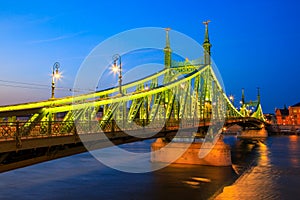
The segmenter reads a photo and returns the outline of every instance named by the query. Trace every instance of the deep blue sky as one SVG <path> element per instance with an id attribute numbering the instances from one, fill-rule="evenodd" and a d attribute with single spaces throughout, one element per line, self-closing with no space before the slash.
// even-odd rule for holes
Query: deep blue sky
<path id="1" fill-rule="evenodd" d="M 297 0 L 291 1 L 286 0 L 266 1 L 259 0 L 245 1 L 236 0 L 232 1 L 197 0 L 191 1 L 164 1 L 160 0 L 134 1 L 54 1 L 0 1 L 0 57 L 1 69 L 0 80 L 17 81 L 50 85 L 51 80 L 50 76 L 53 63 L 58 60 L 61 64 L 64 75 L 63 79 L 59 84 L 60 86 L 72 88 L 75 75 L 83 60 L 97 44 L 113 35 L 126 30 L 141 27 L 170 27 L 185 34 L 202 43 L 204 30 L 202 21 L 210 19 L 210 37 L 212 45 L 212 56 L 220 71 L 228 94 L 234 94 L 236 99 L 240 99 L 241 87 L 245 88 L 246 99 L 256 99 L 256 87 L 260 87 L 263 108 L 265 112 L 274 112 L 274 107 L 283 107 L 284 104 L 291 105 L 300 101 L 300 89 L 299 84 L 300 66 L 299 62 L 300 30 L 300 4 Z M 6 104 L 47 99 L 50 95 L 50 90 L 42 90 L 3 86 L 4 84 L 15 85 L 11 83 L 0 82 L 0 105 Z M 71 93 L 58 91 L 58 95 L 66 95 Z"/>

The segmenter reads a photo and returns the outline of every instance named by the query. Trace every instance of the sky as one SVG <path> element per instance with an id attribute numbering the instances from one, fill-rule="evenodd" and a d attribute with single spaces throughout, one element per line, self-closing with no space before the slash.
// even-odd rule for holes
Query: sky
<path id="1" fill-rule="evenodd" d="M 202 22 L 208 19 L 212 21 L 209 25 L 210 40 L 212 44 L 212 57 L 221 73 L 227 94 L 233 94 L 237 103 L 241 95 L 241 88 L 245 88 L 246 100 L 256 99 L 257 87 L 260 87 L 262 107 L 265 113 L 273 113 L 275 108 L 281 108 L 285 104 L 289 106 L 300 102 L 300 89 L 299 85 L 300 65 L 299 59 L 300 33 L 300 3 L 296 0 L 258 0 L 246 1 L 234 0 L 230 1 L 200 0 L 171 1 L 167 0 L 111 1 L 90 1 L 86 0 L 70 1 L 4 1 L 0 0 L 0 11 L 0 105 L 43 100 L 48 99 L 51 93 L 50 89 L 52 68 L 53 64 L 58 61 L 61 66 L 63 77 L 56 85 L 65 89 L 57 89 L 56 94 L 59 97 L 72 94 L 67 89 L 73 87 L 74 79 L 81 64 L 89 53 L 101 42 L 114 35 L 127 30 L 143 27 L 168 27 L 185 34 L 202 44 L 204 35 L 204 27 Z"/>

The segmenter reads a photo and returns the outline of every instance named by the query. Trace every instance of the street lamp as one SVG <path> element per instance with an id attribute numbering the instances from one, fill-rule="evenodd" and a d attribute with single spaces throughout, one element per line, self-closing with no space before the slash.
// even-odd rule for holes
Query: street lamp
<path id="1" fill-rule="evenodd" d="M 112 71 L 115 73 L 119 72 L 119 78 L 118 76 L 119 80 L 118 82 L 119 84 L 119 92 L 121 96 L 123 96 L 122 87 L 122 69 L 121 56 L 118 54 L 116 54 L 112 57 L 113 61 Z M 117 61 L 119 61 L 119 65 L 117 65 Z"/>
<path id="2" fill-rule="evenodd" d="M 51 99 L 52 99 L 56 98 L 54 96 L 55 84 L 55 80 L 57 80 L 61 78 L 61 75 L 58 70 L 60 66 L 59 62 L 55 62 L 53 66 L 52 75 L 52 88 L 51 86 L 52 91 L 51 95 Z"/>

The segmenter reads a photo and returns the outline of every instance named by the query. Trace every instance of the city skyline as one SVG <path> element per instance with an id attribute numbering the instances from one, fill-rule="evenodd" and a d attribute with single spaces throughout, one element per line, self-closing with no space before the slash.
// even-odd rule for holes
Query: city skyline
<path id="1" fill-rule="evenodd" d="M 282 1 L 266 1 L 262 2 L 256 1 L 242 3 L 238 1 L 220 2 L 191 1 L 184 4 L 179 1 L 153 1 L 148 7 L 147 1 L 115 2 L 80 1 L 75 3 L 67 1 L 61 2 L 55 1 L 44 3 L 37 1 L 30 2 L 1 2 L 0 15 L 0 24 L 3 30 L 0 34 L 1 50 L 0 58 L 2 62 L 0 82 L 1 97 L 0 101 L 1 105 L 49 99 L 50 93 L 52 66 L 56 61 L 60 62 L 64 78 L 58 83 L 58 87 L 63 87 L 67 90 L 56 90 L 58 96 L 71 95 L 67 88 L 72 88 L 76 73 L 84 59 L 94 47 L 104 40 L 120 32 L 141 27 L 170 27 L 174 30 L 182 32 L 202 44 L 204 35 L 204 27 L 202 22 L 210 18 L 210 38 L 212 45 L 212 56 L 222 76 L 225 86 L 227 95 L 233 94 L 237 100 L 241 98 L 241 88 L 245 88 L 246 100 L 256 100 L 256 87 L 260 87 L 263 110 L 267 112 L 274 112 L 275 107 L 281 107 L 285 104 L 292 105 L 300 101 L 296 94 L 300 92 L 297 82 L 297 75 L 300 71 L 297 62 L 297 47 L 300 43 L 298 36 L 300 32 L 297 22 L 299 3 L 292 0 L 290 5 Z M 11 82 L 20 82 L 36 84 L 47 86 L 40 89 L 27 87 L 13 87 L 21 84 Z M 146 6 L 141 6 L 144 2 Z"/>

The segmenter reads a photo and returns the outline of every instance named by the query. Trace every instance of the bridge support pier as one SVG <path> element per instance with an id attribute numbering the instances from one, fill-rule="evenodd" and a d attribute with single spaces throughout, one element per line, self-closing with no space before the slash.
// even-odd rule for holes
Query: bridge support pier
<path id="1" fill-rule="evenodd" d="M 239 138 L 248 139 L 259 139 L 268 137 L 268 133 L 265 127 L 263 128 L 256 130 L 258 129 L 248 129 L 242 130 L 242 131 L 238 136 Z"/>
<path id="2" fill-rule="evenodd" d="M 194 142 L 190 144 L 178 142 L 169 143 L 165 142 L 159 137 L 151 146 L 151 150 L 152 152 L 151 157 L 151 161 L 154 162 L 170 163 L 191 164 L 203 165 L 214 166 L 232 166 L 231 157 L 231 153 L 229 145 L 225 144 L 220 136 L 218 141 L 212 147 L 212 148 L 205 157 L 201 158 L 199 156 L 199 152 L 203 144 L 202 142 Z M 181 152 L 184 151 L 183 155 L 178 155 L 178 152 Z M 172 162 L 176 156 L 178 159 Z"/>

